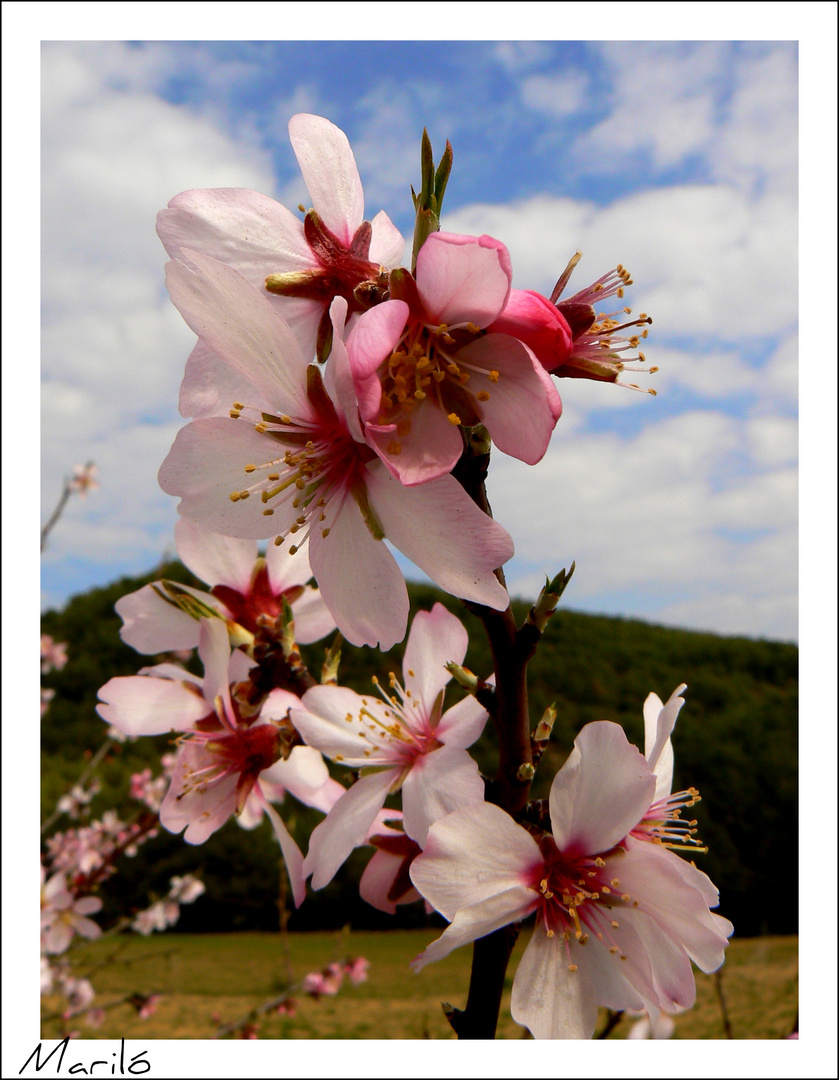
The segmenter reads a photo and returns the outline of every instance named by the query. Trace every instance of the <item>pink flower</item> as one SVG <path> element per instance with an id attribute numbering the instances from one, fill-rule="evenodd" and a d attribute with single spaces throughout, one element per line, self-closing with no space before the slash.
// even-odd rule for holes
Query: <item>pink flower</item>
<path id="1" fill-rule="evenodd" d="M 369 222 L 364 220 L 363 192 L 352 150 L 344 132 L 324 118 L 308 114 L 296 114 L 289 123 L 290 139 L 314 206 L 302 221 L 276 201 L 246 189 L 193 190 L 180 193 L 158 217 L 158 234 L 171 258 L 182 259 L 185 250 L 196 251 L 230 265 L 263 293 L 293 328 L 308 359 L 314 357 L 319 328 L 334 296 L 343 296 L 355 311 L 365 290 L 376 289 L 384 268 L 395 264 L 404 252 L 404 239 L 383 211 Z"/>
<path id="2" fill-rule="evenodd" d="M 251 381 L 263 400 L 272 402 L 270 413 L 263 406 L 253 412 L 255 423 L 245 422 L 246 402 L 235 402 L 230 417 L 198 418 L 181 431 L 160 471 L 160 485 L 170 494 L 181 495 L 180 514 L 216 532 L 243 537 L 293 537 L 290 553 L 308 536 L 310 562 L 324 600 L 343 635 L 353 643 L 390 647 L 404 636 L 409 603 L 402 573 L 382 540 L 385 536 L 443 588 L 457 596 L 502 609 L 509 599 L 493 572 L 513 554 L 509 534 L 477 508 L 453 477 L 447 476 L 410 490 L 391 477 L 363 438 L 350 376 L 337 356 L 329 361 L 324 382 L 316 365 L 310 366 L 288 325 L 235 270 L 192 252 L 192 265 L 170 263 L 167 276 L 172 299 L 194 331 L 221 357 Z M 404 326 L 405 306 L 392 300 L 360 316 L 357 327 Z M 339 297 L 332 304 L 342 325 L 347 303 Z"/>
<path id="3" fill-rule="evenodd" d="M 416 841 L 407 836 L 403 829 L 389 826 L 386 821 L 397 821 L 401 824 L 403 815 L 399 810 L 384 809 L 378 814 L 363 843 L 371 845 L 376 849 L 359 880 L 359 894 L 363 900 L 378 910 L 394 914 L 398 905 L 419 901 L 422 899 L 410 879 L 410 866 L 422 849 Z"/>
<path id="4" fill-rule="evenodd" d="M 96 709 L 105 721 L 128 735 L 159 734 L 172 730 L 182 733 L 171 785 L 160 808 L 160 821 L 171 833 L 185 829 L 186 841 L 201 844 L 233 814 L 240 813 L 252 791 L 262 798 L 288 868 L 296 904 L 303 899 L 302 854 L 275 810 L 261 793 L 259 775 L 277 762 L 282 754 L 278 725 L 261 716 L 244 720 L 231 688 L 247 670 L 247 660 L 241 652 L 231 654 L 226 626 L 215 620 L 203 620 L 198 650 L 206 671 L 203 680 L 171 665 L 158 665 L 137 676 L 112 678 L 98 693 L 103 702 Z"/>
<path id="5" fill-rule="evenodd" d="M 439 232 L 429 236 L 418 253 L 415 280 L 404 271 L 391 274 L 390 294 L 407 302 L 411 313 L 395 342 L 373 337 L 376 327 L 347 345 L 366 435 L 394 476 L 406 484 L 418 484 L 451 471 L 461 454 L 463 446 L 459 427 L 483 423 L 500 450 L 533 465 L 543 457 L 562 407 L 557 391 L 528 347 L 508 332 L 492 332 L 491 325 L 505 309 L 510 293 L 511 267 L 506 246 L 488 236 L 474 237 Z"/>
<path id="6" fill-rule="evenodd" d="M 367 980 L 370 961 L 363 957 L 357 957 L 347 962 L 344 966 L 344 972 L 349 979 L 352 985 L 359 985 Z"/>
<path id="7" fill-rule="evenodd" d="M 360 778 L 338 801 L 312 834 L 304 868 L 316 890 L 328 883 L 356 845 L 363 843 L 389 792 L 402 788 L 405 833 L 422 847 L 430 824 L 455 809 L 483 799 L 483 784 L 476 764 L 466 750 L 482 732 L 488 713 L 470 696 L 443 713 L 444 690 L 451 677 L 445 667 L 446 661 L 462 662 L 469 642 L 464 627 L 439 603 L 429 612 L 418 612 L 414 619 L 403 658 L 403 685 L 391 673 L 389 693 L 381 689 L 375 680 L 381 700 L 339 686 L 316 686 L 303 695 L 303 708 L 291 710 L 291 720 L 308 745 L 350 768 L 372 768 L 377 770 Z"/>
<path id="8" fill-rule="evenodd" d="M 489 330 L 517 335 L 532 349 L 543 366 L 554 376 L 612 382 L 637 390 L 642 389 L 635 384 L 622 382 L 618 377 L 623 370 L 655 372 L 657 368 L 628 367 L 627 361 L 645 361 L 644 353 L 637 351 L 636 355 L 622 356 L 626 352 L 639 349 L 640 340 L 646 339 L 652 319 L 645 314 L 626 322 L 623 317 L 632 313 L 625 305 L 612 312 L 596 311 L 612 295 L 622 300 L 625 288 L 633 283 L 629 273 L 621 264 L 565 301 L 559 299 L 581 255 L 578 251 L 561 276 L 549 300 L 536 292 L 514 290 L 506 309 Z M 624 337 L 620 331 L 631 331 Z"/>
<path id="9" fill-rule="evenodd" d="M 656 785 L 651 806 L 631 834 L 638 839 L 651 841 L 676 850 L 706 851 L 695 837 L 697 821 L 682 821 L 681 809 L 693 807 L 701 798 L 695 787 L 671 795 L 674 757 L 670 736 L 684 702 L 681 696 L 688 687 L 682 683 L 673 691 L 665 706 L 656 694 L 650 692 L 644 704 L 645 740 L 645 757 L 656 778 Z"/>
<path id="10" fill-rule="evenodd" d="M 88 939 L 96 939 L 102 932 L 98 924 L 86 917 L 101 910 L 102 902 L 98 897 L 88 895 L 77 899 L 68 889 L 64 875 L 58 872 L 44 882 L 45 873 L 42 867 L 41 908 L 41 930 L 43 951 L 49 954 L 58 954 L 67 950 L 74 936 L 78 934 Z"/>
<path id="11" fill-rule="evenodd" d="M 41 671 L 43 675 L 53 670 L 62 670 L 67 662 L 67 643 L 55 642 L 50 634 L 41 634 Z"/>
<path id="12" fill-rule="evenodd" d="M 69 489 L 81 495 L 86 496 L 88 492 L 96 489 L 100 486 L 96 478 L 97 467 L 91 462 L 85 465 L 78 464 L 74 468 L 74 473 L 69 483 Z"/>
<path id="13" fill-rule="evenodd" d="M 719 900 L 707 877 L 661 846 L 636 840 L 629 834 L 649 808 L 655 789 L 655 776 L 617 724 L 600 722 L 587 725 L 576 738 L 575 748 L 553 782 L 550 794 L 551 833 L 525 829 L 493 804 L 480 804 L 455 812 L 431 827 L 424 852 L 414 862 L 410 873 L 416 887 L 452 924 L 414 961 L 416 968 L 447 955 L 451 950 L 535 913 L 536 925 L 513 980 L 512 1017 L 539 1038 L 591 1038 L 600 1004 L 613 1009 L 645 1009 L 652 1016 L 689 1007 L 696 997 L 691 959 L 706 973 L 720 967 L 732 924 L 709 911 Z"/>
<path id="14" fill-rule="evenodd" d="M 256 540 L 237 539 L 208 532 L 191 521 L 181 520 L 175 526 L 176 547 L 180 560 L 211 587 L 211 595 L 179 584 L 177 588 L 195 598 L 198 611 L 205 607 L 234 622 L 255 634 L 261 618 L 276 619 L 281 612 L 284 598 L 290 603 L 294 619 L 296 640 L 303 645 L 314 642 L 334 630 L 335 624 L 317 589 L 307 585 L 311 572 L 305 547 L 293 556 L 286 550 L 270 544 L 265 558 L 258 557 Z M 123 621 L 121 638 L 140 652 L 149 653 L 195 648 L 199 639 L 199 619 L 164 598 L 165 583 L 156 582 L 124 596 L 114 606 Z"/>

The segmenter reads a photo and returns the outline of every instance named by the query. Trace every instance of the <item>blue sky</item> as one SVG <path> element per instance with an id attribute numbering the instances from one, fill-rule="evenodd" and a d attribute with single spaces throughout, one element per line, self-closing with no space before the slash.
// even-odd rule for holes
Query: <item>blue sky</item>
<path id="1" fill-rule="evenodd" d="M 152 568 L 172 545 L 175 502 L 157 489 L 156 472 L 178 428 L 177 389 L 192 339 L 161 287 L 165 255 L 153 231 L 154 214 L 176 193 L 190 187 L 254 187 L 292 206 L 309 200 L 287 138 L 287 120 L 298 110 L 324 114 L 346 131 L 357 156 L 369 216 L 384 207 L 407 237 L 411 229 L 410 183 L 418 184 L 419 136 L 426 125 L 438 154 L 450 138 L 455 162 L 446 197 L 444 229 L 497 236 L 511 249 L 515 286 L 548 292 L 575 249 L 584 251 L 572 282 L 579 288 L 622 261 L 636 280 L 626 302 L 655 318 L 646 351 L 657 396 L 565 379 L 560 385 L 565 409 L 543 463 L 533 469 L 496 455 L 488 489 L 496 515 L 515 538 L 517 554 L 506 570 L 512 592 L 529 597 L 562 565 L 578 562 L 568 606 L 701 629 L 791 639 L 797 638 L 797 115 L 798 49 L 796 41 L 443 41 L 55 41 L 42 46 L 42 519 L 49 515 L 65 476 L 77 461 L 96 460 L 102 488 L 86 500 L 74 499 L 51 541 L 42 566 L 42 605 L 60 604 L 78 590 Z"/>

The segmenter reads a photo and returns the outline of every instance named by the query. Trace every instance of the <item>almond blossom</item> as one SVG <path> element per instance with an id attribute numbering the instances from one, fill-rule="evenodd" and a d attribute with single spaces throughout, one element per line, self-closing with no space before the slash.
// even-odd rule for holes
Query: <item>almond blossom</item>
<path id="1" fill-rule="evenodd" d="M 499 449 L 532 465 L 542 459 L 561 410 L 561 399 L 547 374 L 526 344 L 505 332 L 485 332 L 504 311 L 510 295 L 511 269 L 509 253 L 503 244 L 489 236 L 472 237 L 440 232 L 428 237 L 418 253 L 415 277 L 402 270 L 390 275 L 390 296 L 406 301 L 411 313 L 396 343 L 383 343 L 366 334 L 362 347 L 348 348 L 365 434 L 395 476 L 405 484 L 419 484 L 451 471 L 464 449 L 459 427 L 484 424 Z"/>
<path id="2" fill-rule="evenodd" d="M 464 627 L 442 604 L 436 604 L 431 612 L 418 612 L 413 621 L 403 660 L 403 684 L 391 673 L 387 692 L 374 679 L 379 698 L 336 686 L 315 686 L 303 695 L 303 708 L 291 710 L 291 720 L 306 742 L 346 767 L 369 770 L 342 796 L 312 834 L 304 869 L 316 890 L 328 883 L 353 849 L 365 839 L 389 792 L 401 789 L 405 833 L 422 847 L 431 823 L 454 809 L 483 800 L 483 785 L 476 763 L 465 750 L 478 738 L 489 714 L 473 697 L 467 697 L 443 713 L 444 691 L 451 677 L 445 666 L 447 661 L 462 662 L 469 642 Z"/>
<path id="3" fill-rule="evenodd" d="M 290 553 L 308 536 L 310 563 L 324 600 L 343 635 L 354 644 L 391 646 L 405 635 L 409 602 L 401 571 L 382 540 L 386 537 L 443 588 L 458 596 L 502 610 L 509 598 L 493 572 L 512 555 L 513 545 L 506 531 L 479 510 L 453 477 L 445 476 L 416 488 L 406 488 L 390 475 L 363 437 L 351 380 L 340 352 L 326 367 L 326 376 L 308 360 L 289 327 L 266 300 L 234 269 L 194 252 L 186 252 L 191 263 L 169 263 L 167 281 L 172 299 L 190 326 L 213 351 L 252 382 L 261 399 L 272 402 L 272 412 L 234 401 L 229 417 L 197 418 L 180 432 L 160 471 L 160 485 L 170 494 L 181 495 L 180 514 L 213 531 L 240 537 L 274 537 L 277 544 L 291 537 Z M 386 324 L 398 335 L 405 323 L 405 304 L 390 300 L 360 315 L 354 333 Z M 344 326 L 346 300 L 333 300 L 333 319 Z"/>
<path id="4" fill-rule="evenodd" d="M 173 665 L 156 665 L 137 676 L 113 678 L 98 691 L 103 702 L 96 708 L 102 718 L 127 735 L 152 735 L 174 730 L 181 733 L 172 781 L 160 809 L 160 822 L 171 832 L 185 831 L 186 842 L 200 844 L 232 815 L 240 813 L 252 792 L 262 799 L 288 867 L 295 903 L 303 899 L 302 854 L 275 810 L 261 792 L 260 776 L 284 756 L 279 724 L 261 715 L 244 718 L 237 697 L 231 692 L 248 667 L 243 653 L 231 653 L 226 627 L 214 620 L 203 620 L 198 650 L 206 671 L 203 680 Z M 306 760 L 300 764 L 305 773 Z"/>
<path id="5" fill-rule="evenodd" d="M 259 557 L 255 540 L 237 539 L 209 532 L 191 521 L 181 520 L 175 524 L 176 549 L 181 562 L 210 586 L 211 595 L 179 584 L 177 592 L 193 598 L 196 612 L 215 613 L 254 634 L 263 618 L 276 619 L 281 613 L 284 599 L 291 605 L 296 640 L 303 645 L 315 642 L 335 629 L 335 624 L 318 591 L 306 583 L 312 578 L 305 546 L 292 556 L 284 549 L 271 544 L 264 558 Z M 125 642 L 144 654 L 195 648 L 199 639 L 199 619 L 188 611 L 189 600 L 182 606 L 167 598 L 166 582 L 155 582 L 120 598 L 114 607 L 124 622 L 120 634 Z"/>
<path id="6" fill-rule="evenodd" d="M 41 867 L 41 934 L 43 951 L 48 954 L 60 954 L 67 950 L 75 934 L 94 940 L 102 934 L 100 926 L 88 917 L 102 909 L 102 900 L 92 895 L 77 897 L 68 888 L 64 873 L 54 873 L 47 881 L 45 868 Z"/>
<path id="7" fill-rule="evenodd" d="M 639 349 L 640 342 L 646 338 L 652 319 L 644 313 L 632 320 L 626 321 L 632 310 L 626 306 L 607 312 L 596 310 L 609 298 L 623 299 L 625 289 L 633 283 L 629 271 L 620 264 L 568 299 L 560 299 L 572 272 L 581 257 L 578 251 L 562 274 L 549 299 L 531 290 L 512 290 L 506 308 L 489 328 L 490 332 L 513 334 L 529 346 L 546 370 L 557 377 L 611 382 L 637 390 L 641 389 L 637 384 L 623 382 L 619 377 L 624 370 L 654 373 L 658 368 L 629 367 L 628 362 L 645 362 L 645 356 Z"/>
<path id="8" fill-rule="evenodd" d="M 431 827 L 423 853 L 414 860 L 410 875 L 417 888 L 452 925 L 413 962 L 416 969 L 508 924 L 536 914 L 536 926 L 515 973 L 511 1009 L 514 1020 L 528 1027 L 536 1038 L 591 1038 L 600 1004 L 613 1009 L 645 1009 L 654 1018 L 661 1011 L 676 1012 L 693 1004 L 696 989 L 690 961 L 709 973 L 721 965 L 732 924 L 709 910 L 719 899 L 705 875 L 692 881 L 682 860 L 663 847 L 634 839 L 631 833 L 651 805 L 657 780 L 647 763 L 616 723 L 588 723 L 576 738 L 574 749 L 552 784 L 549 803 L 552 832 L 521 826 L 494 804 L 479 804 L 454 812 Z"/>
<path id="9" fill-rule="evenodd" d="M 370 221 L 365 220 L 363 191 L 352 150 L 344 132 L 323 117 L 303 113 L 293 116 L 289 123 L 290 139 L 313 204 L 302 221 L 289 210 L 268 197 L 245 189 L 211 189 L 186 191 L 175 197 L 158 216 L 157 231 L 170 257 L 183 260 L 185 249 L 205 254 L 236 269 L 274 304 L 295 331 L 307 360 L 314 357 L 318 333 L 334 295 L 342 295 L 354 311 L 366 306 L 365 293 L 376 292 L 381 274 L 401 258 L 406 241 L 382 210 Z"/>

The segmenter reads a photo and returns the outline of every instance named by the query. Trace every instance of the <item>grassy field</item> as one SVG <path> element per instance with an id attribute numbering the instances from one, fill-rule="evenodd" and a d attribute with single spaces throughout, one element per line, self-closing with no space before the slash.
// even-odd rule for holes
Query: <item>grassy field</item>
<path id="1" fill-rule="evenodd" d="M 425 931 L 337 934 L 319 933 L 291 935 L 286 946 L 279 935 L 261 934 L 130 936 L 84 945 L 73 952 L 75 973 L 89 977 L 97 991 L 96 1005 L 106 1006 L 132 993 L 163 995 L 155 1014 L 143 1021 L 129 1003 L 106 1009 L 104 1024 L 94 1030 L 81 1015 L 71 1022 L 81 1038 L 212 1039 L 220 1024 L 234 1023 L 263 1001 L 279 994 L 287 984 L 287 971 L 295 981 L 328 963 L 360 955 L 371 961 L 368 980 L 357 987 L 346 982 L 337 996 L 315 1000 L 297 992 L 295 1016 L 278 1016 L 275 1011 L 259 1017 L 259 1039 L 445 1039 L 454 1037 L 439 1007 L 441 1000 L 464 1006 L 472 951 L 467 947 L 413 975 L 407 964 L 437 934 Z M 791 1030 L 798 1006 L 798 938 L 768 937 L 732 941 L 721 982 L 733 1039 L 779 1039 Z M 697 1006 L 677 1020 L 676 1039 L 723 1039 L 725 1035 L 714 977 L 697 973 Z M 510 988 L 517 958 L 527 941 L 525 932 L 511 961 L 498 1036 L 509 1040 L 527 1035 L 509 1016 Z M 55 998 L 44 998 L 42 1037 L 54 1038 L 60 1034 L 61 1022 L 47 1017 L 61 1003 Z M 625 1016 L 609 1037 L 625 1038 L 631 1021 Z"/>

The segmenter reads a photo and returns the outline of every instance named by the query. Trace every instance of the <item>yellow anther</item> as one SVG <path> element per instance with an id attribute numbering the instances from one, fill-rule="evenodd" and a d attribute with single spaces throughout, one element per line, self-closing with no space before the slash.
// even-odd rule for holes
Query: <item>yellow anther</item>
<path id="1" fill-rule="evenodd" d="M 271 516 L 275 513 L 274 512 L 273 508 L 267 508 L 262 511 L 264 517 L 265 516 Z"/>
<path id="2" fill-rule="evenodd" d="M 489 378 L 491 382 L 498 382 L 499 376 L 499 372 L 495 370 L 491 370 L 489 373 Z"/>
<path id="3" fill-rule="evenodd" d="M 230 418 L 236 419 L 240 417 L 240 412 L 234 409 L 231 409 L 229 413 Z"/>
<path id="4" fill-rule="evenodd" d="M 281 536 L 275 537 L 273 542 L 275 546 L 281 546 L 284 542 L 285 537 Z"/>
<path id="5" fill-rule="evenodd" d="M 250 496 L 250 492 L 248 491 L 240 491 L 239 494 L 239 498 L 242 500 L 246 499 Z"/>
<path id="6" fill-rule="evenodd" d="M 569 964 L 568 967 L 568 971 L 572 972 L 576 972 L 578 970 L 578 966 L 575 964 Z"/>
<path id="7" fill-rule="evenodd" d="M 232 502 L 239 501 L 240 496 L 238 490 L 230 493 L 229 497 Z"/>
<path id="8" fill-rule="evenodd" d="M 247 473 L 251 473 L 255 471 L 257 467 L 255 464 L 246 464 L 243 470 Z"/>
<path id="9" fill-rule="evenodd" d="M 466 327 L 469 332 L 473 334 L 480 334 L 480 329 L 477 325 L 470 321 L 469 320 Z"/>
<path id="10" fill-rule="evenodd" d="M 327 538 L 331 531 L 329 527 L 328 527 L 322 530 L 321 534 L 323 538 Z"/>
<path id="11" fill-rule="evenodd" d="M 255 429 L 259 434 L 264 433 L 267 429 L 267 425 L 261 422 L 254 425 Z"/>
<path id="12" fill-rule="evenodd" d="M 461 418 L 455 413 L 453 412 L 448 415 L 449 422 L 458 427 L 461 423 Z"/>
<path id="13" fill-rule="evenodd" d="M 620 887 L 620 883 L 619 879 L 615 878 L 613 878 L 610 883 L 614 888 L 618 888 Z"/>
<path id="14" fill-rule="evenodd" d="M 621 896 L 622 901 L 627 902 L 631 901 L 631 896 L 627 893 L 623 893 Z"/>
<path id="15" fill-rule="evenodd" d="M 296 554 L 299 549 L 297 545 L 291 545 L 289 548 L 289 554 L 292 555 Z"/>
<path id="16" fill-rule="evenodd" d="M 489 392 L 481 390 L 475 395 L 478 401 L 484 402 L 490 399 L 490 395 Z"/>

